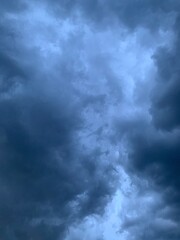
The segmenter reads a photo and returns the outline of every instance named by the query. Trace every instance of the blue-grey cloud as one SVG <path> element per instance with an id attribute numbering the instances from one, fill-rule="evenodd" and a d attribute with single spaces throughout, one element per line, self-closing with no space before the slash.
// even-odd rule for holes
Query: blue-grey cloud
<path id="1" fill-rule="evenodd" d="M 102 213 L 108 201 L 114 192 L 114 179 L 118 172 L 113 161 L 114 151 L 119 159 L 121 154 L 124 158 L 120 162 L 133 183 L 138 186 L 137 199 L 127 201 L 126 210 L 133 213 L 131 206 L 142 202 L 146 212 L 137 214 L 122 213 L 120 233 L 128 232 L 129 239 L 179 239 L 179 214 L 180 186 L 179 167 L 180 145 L 179 136 L 180 116 L 178 104 L 179 100 L 179 4 L 178 0 L 170 0 L 159 2 L 155 0 L 101 1 L 46 1 L 35 2 L 15 1 L 2 1 L 0 27 L 1 32 L 0 47 L 0 184 L 0 238 L 5 239 L 64 239 L 71 225 L 81 222 L 88 216 Z M 156 70 L 154 74 L 149 71 L 140 72 L 145 61 L 152 61 Z M 127 157 L 115 148 L 125 148 L 127 143 Z M 172 35 L 163 42 L 172 42 L 168 45 L 159 43 L 162 37 Z M 126 42 L 130 41 L 123 51 L 119 42 Z M 154 192 L 159 193 L 161 202 L 154 196 Z M 145 47 L 152 58 L 146 58 Z M 151 195 L 153 200 L 149 203 L 147 195 Z M 136 60 L 132 59 L 132 49 L 134 53 Z M 135 46 L 129 39 L 134 38 Z M 148 188 L 143 182 L 148 181 Z M 149 79 L 143 82 L 144 78 Z"/>
<path id="2" fill-rule="evenodd" d="M 118 139 L 125 134 L 129 140 L 130 147 L 128 155 L 129 155 L 129 160 L 126 166 L 129 173 L 139 177 L 141 179 L 146 179 L 152 183 L 153 188 L 162 194 L 163 202 L 162 206 L 155 210 L 152 210 L 157 213 L 155 219 L 151 218 L 148 224 L 142 223 L 143 219 L 139 218 L 139 224 L 136 218 L 133 224 L 132 222 L 133 228 L 130 227 L 133 234 L 137 235 L 137 239 L 170 239 L 178 239 L 180 234 L 177 226 L 179 225 L 179 210 L 180 194 L 179 190 L 180 184 L 180 180 L 178 172 L 179 168 L 180 143 L 179 138 L 179 110 L 178 106 L 179 98 L 179 29 L 178 31 L 179 13 L 178 6 L 172 10 L 171 8 L 174 4 L 169 4 L 170 8 L 166 11 L 174 11 L 176 16 L 172 30 L 174 35 L 174 39 L 171 47 L 164 46 L 157 49 L 157 50 L 153 56 L 154 62 L 157 68 L 157 75 L 156 75 L 151 93 L 150 101 L 149 114 L 151 120 L 149 121 L 138 116 L 134 119 L 131 119 L 126 122 L 120 122 L 116 126 L 116 132 L 119 128 Z M 160 209 L 164 210 L 162 225 L 157 224 L 153 225 L 153 223 L 159 214 Z M 131 226 L 131 219 L 125 222 L 126 227 L 129 228 L 129 223 Z M 171 209 L 166 213 L 167 208 Z M 145 194 L 143 190 L 141 194 Z M 137 232 L 141 230 L 141 234 Z"/>
<path id="3" fill-rule="evenodd" d="M 79 132 L 84 130 L 85 124 L 82 113 L 89 100 L 89 96 L 81 99 L 81 95 L 73 85 L 74 78 L 77 74 L 74 65 L 68 66 L 69 56 L 60 57 L 55 55 L 51 60 L 44 57 L 41 46 L 36 46 L 26 37 L 25 30 L 30 35 L 31 22 L 26 22 L 25 15 L 30 13 L 28 7 L 20 11 L 10 7 L 7 1 L 4 7 L 4 15 L 2 19 L 1 30 L 0 85 L 0 110 L 1 114 L 0 123 L 0 159 L 0 184 L 1 188 L 0 201 L 0 236 L 4 239 L 57 239 L 62 238 L 71 224 L 82 219 L 88 215 L 101 213 L 107 201 L 113 190 L 113 185 L 108 178 L 113 175 L 110 167 L 102 165 L 98 155 L 95 151 L 84 152 L 80 141 Z M 71 41 L 63 47 L 68 51 L 63 54 L 72 54 L 66 49 L 71 48 Z M 20 14 L 27 25 L 24 29 L 18 14 Z M 11 13 L 15 18 L 16 25 L 12 24 Z M 34 37 L 40 33 L 33 31 Z M 91 98 L 99 98 L 102 105 L 101 96 Z"/>

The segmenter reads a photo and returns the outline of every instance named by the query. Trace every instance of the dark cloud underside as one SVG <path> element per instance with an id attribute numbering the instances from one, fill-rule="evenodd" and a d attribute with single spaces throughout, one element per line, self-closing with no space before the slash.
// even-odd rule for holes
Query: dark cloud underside
<path id="1" fill-rule="evenodd" d="M 179 108 L 180 94 L 180 62 L 179 58 L 180 48 L 179 18 L 180 4 L 178 0 L 158 1 L 154 0 L 116 1 L 82 1 L 46 1 L 35 2 L 19 1 L 1 1 L 0 38 L 0 238 L 7 240 L 35 239 L 64 239 L 71 225 L 82 221 L 87 217 L 96 214 L 102 214 L 107 203 L 114 192 L 116 169 L 111 158 L 107 144 L 112 148 L 116 145 L 120 145 L 124 137 L 128 143 L 128 160 L 123 166 L 128 175 L 140 181 L 147 180 L 151 189 L 160 193 L 163 200 L 160 205 L 153 205 L 153 214 L 147 211 L 150 215 L 124 219 L 122 226 L 125 231 L 129 231 L 132 239 L 155 239 L 160 240 L 170 239 L 175 240 L 179 239 L 180 179 L 179 175 L 180 167 L 180 112 Z M 148 108 L 145 119 L 138 113 L 134 118 L 127 114 L 126 121 L 123 120 L 123 109 L 127 110 L 123 89 L 123 80 L 118 77 L 112 66 L 116 58 L 116 54 L 111 52 L 112 47 L 116 43 L 111 39 L 100 42 L 100 38 L 108 28 L 114 35 L 123 29 L 131 36 L 138 34 L 139 29 L 147 31 L 153 36 L 157 36 L 163 32 L 173 34 L 171 47 L 164 45 L 157 47 L 152 57 L 157 72 L 153 76 Z M 134 100 L 138 102 L 135 96 L 142 100 L 143 92 L 135 81 L 137 68 L 133 68 L 135 89 Z M 95 40 L 91 42 L 85 33 L 91 30 Z M 127 58 L 127 67 L 131 62 L 131 58 L 123 55 L 123 59 Z M 126 94 L 130 93 L 130 87 L 127 82 Z M 139 194 L 145 194 L 145 187 Z M 107 55 L 105 47 L 110 49 Z M 118 108 L 119 104 L 126 107 Z M 144 87 L 145 92 L 149 85 Z M 138 65 L 144 64 L 139 61 Z"/>
<path id="2" fill-rule="evenodd" d="M 47 72 L 43 72 L 43 64 L 48 65 L 48 61 L 42 58 L 40 49 L 33 47 L 29 41 L 28 48 L 21 37 L 25 37 L 22 29 L 7 20 L 6 14 L 19 11 L 22 6 L 16 8 L 6 1 L 2 3 L 5 17 L 1 19 L 1 24 L 0 87 L 0 110 L 1 114 L 0 121 L 0 184 L 1 188 L 0 201 L 0 237 L 3 239 L 54 239 L 61 238 L 68 228 L 70 224 L 80 220 L 88 215 L 99 213 L 103 210 L 107 198 L 111 191 L 112 186 L 108 181 L 108 172 L 98 161 L 98 157 L 93 153 L 87 153 L 83 150 L 79 141 L 78 131 L 84 129 L 84 121 L 82 115 L 82 105 L 76 97 L 76 92 L 71 83 L 71 74 L 73 74 L 73 68 L 68 68 L 65 61 L 61 63 L 67 66 L 65 70 L 54 66 Z M 27 8 L 22 8 L 21 11 L 28 11 Z M 106 170 L 107 180 L 104 176 Z"/>

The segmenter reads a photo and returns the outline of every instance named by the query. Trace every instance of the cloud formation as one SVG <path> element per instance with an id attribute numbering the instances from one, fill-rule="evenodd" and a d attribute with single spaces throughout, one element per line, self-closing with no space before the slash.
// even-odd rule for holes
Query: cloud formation
<path id="1" fill-rule="evenodd" d="M 81 103 L 81 98 L 73 84 L 79 73 L 75 66 L 78 62 L 73 63 L 73 57 L 66 55 L 67 47 L 78 48 L 78 42 L 72 43 L 76 36 L 71 37 L 64 45 L 65 51 L 61 55 L 51 41 L 57 33 L 55 27 L 49 35 L 48 31 L 49 26 L 59 24 L 51 17 L 45 22 L 47 16 L 40 17 L 34 9 L 26 9 L 14 14 L 7 4 L 2 26 L 1 47 L 1 86 L 0 109 L 1 113 L 0 126 L 1 138 L 0 142 L 1 146 L 0 179 L 1 189 L 0 206 L 0 236 L 4 239 L 56 239 L 63 236 L 70 224 L 83 218 L 88 215 L 101 212 L 108 197 L 112 193 L 113 185 L 108 179 L 112 174 L 110 164 L 101 164 L 100 157 L 94 150 L 87 152 L 83 149 L 79 135 L 85 128 L 85 121 L 83 116 L 84 102 L 88 101 L 89 95 Z M 41 14 L 47 14 L 42 9 Z M 42 21 L 43 25 L 37 21 Z"/>
<path id="2" fill-rule="evenodd" d="M 159 2 L 154 0 L 116 1 L 81 1 L 33 1 L 29 3 L 23 0 L 16 3 L 9 1 L 2 1 L 0 27 L 1 32 L 0 47 L 0 213 L 0 238 L 5 239 L 91 239 L 109 239 L 111 234 L 115 239 L 179 239 L 180 233 L 178 229 L 179 223 L 180 182 L 179 169 L 180 143 L 179 139 L 180 115 L 178 104 L 179 100 L 179 41 L 179 2 L 175 0 Z M 91 226 L 95 222 L 92 232 L 88 230 Z"/>

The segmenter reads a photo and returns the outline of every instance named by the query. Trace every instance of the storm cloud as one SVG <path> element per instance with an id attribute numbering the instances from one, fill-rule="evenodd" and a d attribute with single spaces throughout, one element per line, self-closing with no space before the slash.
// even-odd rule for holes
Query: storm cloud
<path id="1" fill-rule="evenodd" d="M 28 2 L 23 0 L 18 2 L 10 1 L 1 1 L 0 38 L 0 235 L 1 239 L 64 239 L 68 240 L 75 239 L 133 239 L 179 239 L 180 179 L 179 174 L 180 140 L 180 115 L 178 103 L 180 99 L 179 66 L 180 39 L 179 28 L 179 16 L 180 6 L 177 0 L 158 1 L 153 0 L 103 1 L 34 1 Z"/>

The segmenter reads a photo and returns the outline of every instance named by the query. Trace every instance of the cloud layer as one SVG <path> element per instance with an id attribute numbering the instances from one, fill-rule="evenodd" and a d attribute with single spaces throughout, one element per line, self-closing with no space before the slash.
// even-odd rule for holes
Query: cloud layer
<path id="1" fill-rule="evenodd" d="M 5 239 L 69 239 L 109 239 L 111 235 L 115 239 L 179 239 L 180 179 L 179 174 L 180 138 L 179 85 L 179 50 L 180 46 L 179 25 L 179 2 L 174 0 L 159 2 L 153 0 L 119 1 L 49 1 L 20 1 L 15 4 L 9 1 L 2 1 L 0 27 L 1 32 L 0 47 L 0 213 L 0 238 Z M 92 231 L 88 230 L 93 226 Z"/>

